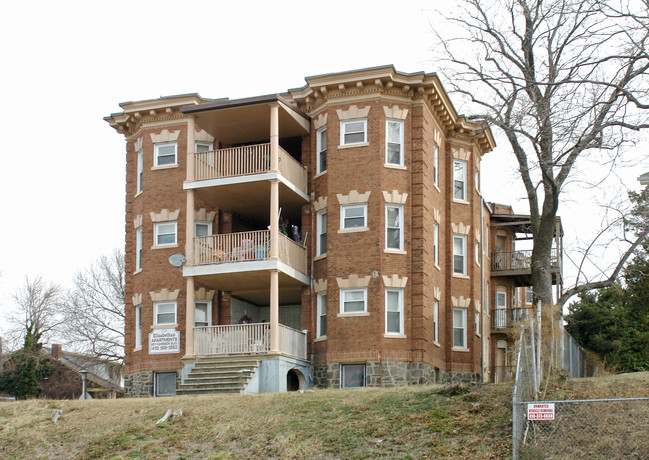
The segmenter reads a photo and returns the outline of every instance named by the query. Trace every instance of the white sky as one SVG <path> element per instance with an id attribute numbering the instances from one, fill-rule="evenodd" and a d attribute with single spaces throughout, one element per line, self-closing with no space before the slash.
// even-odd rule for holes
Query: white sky
<path id="1" fill-rule="evenodd" d="M 0 114 L 4 162 L 0 170 L 0 194 L 4 218 L 0 230 L 0 328 L 12 302 L 11 296 L 27 276 L 40 275 L 67 288 L 75 273 L 124 244 L 124 139 L 101 118 L 120 109 L 117 103 L 194 92 L 209 98 L 227 97 L 235 98 L 281 92 L 304 85 L 305 76 L 390 64 L 403 72 L 437 71 L 433 61 L 431 23 L 436 2 L 417 0 L 398 2 L 328 0 L 324 2 L 292 1 L 129 1 L 102 2 L 44 1 L 4 2 L 0 16 L 0 60 L 4 107 Z M 513 204 L 517 213 L 527 211 L 513 171 L 514 160 L 501 141 L 501 148 L 485 157 L 482 170 L 483 189 L 487 200 Z M 583 233 L 586 218 L 576 212 L 593 201 L 599 189 L 582 191 L 584 197 L 561 209 L 567 234 Z M 632 188 L 638 188 L 635 178 L 644 171 L 633 167 L 619 173 Z M 589 218 L 599 221 L 597 211 L 586 211 Z"/>

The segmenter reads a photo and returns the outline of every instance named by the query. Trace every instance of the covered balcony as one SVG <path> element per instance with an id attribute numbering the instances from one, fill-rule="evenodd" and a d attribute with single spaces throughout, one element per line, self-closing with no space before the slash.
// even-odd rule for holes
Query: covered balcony
<path id="1" fill-rule="evenodd" d="M 224 356 L 247 355 L 262 355 L 271 353 L 270 332 L 270 323 L 257 323 L 255 324 L 240 324 L 205 327 L 198 327 L 194 329 L 194 349 L 196 356 Z M 285 355 L 306 360 L 307 356 L 307 338 L 304 332 L 279 324 L 279 352 Z"/>
<path id="2" fill-rule="evenodd" d="M 491 326 L 494 331 L 511 329 L 518 323 L 530 317 L 533 312 L 533 308 L 497 308 L 492 311 L 492 322 Z"/>

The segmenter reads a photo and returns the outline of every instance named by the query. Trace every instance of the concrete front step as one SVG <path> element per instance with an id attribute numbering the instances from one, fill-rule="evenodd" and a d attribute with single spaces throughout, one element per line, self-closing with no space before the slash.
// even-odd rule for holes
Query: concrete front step
<path id="1" fill-rule="evenodd" d="M 212 357 L 208 358 L 199 358 L 190 372 L 188 376 L 184 379 L 176 393 L 177 395 L 203 394 L 240 393 L 245 387 L 247 383 L 257 370 L 259 364 L 257 360 L 252 360 L 248 357 L 243 358 L 231 357 L 223 357 L 215 358 Z"/>

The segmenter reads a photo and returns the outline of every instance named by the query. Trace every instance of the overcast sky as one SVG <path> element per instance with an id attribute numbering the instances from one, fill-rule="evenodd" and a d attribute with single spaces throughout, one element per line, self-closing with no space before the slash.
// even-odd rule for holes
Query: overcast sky
<path id="1" fill-rule="evenodd" d="M 390 64 L 405 72 L 435 72 L 432 27 L 445 27 L 432 16 L 436 2 L 415 0 L 399 2 L 361 1 L 238 1 L 129 1 L 101 2 L 42 1 L 4 2 L 0 15 L 0 59 L 4 105 L 0 115 L 4 163 L 0 170 L 0 195 L 4 216 L 0 231 L 0 323 L 12 305 L 11 295 L 26 277 L 40 275 L 67 288 L 75 273 L 124 243 L 124 209 L 125 141 L 102 118 L 121 109 L 117 103 L 194 92 L 209 98 L 235 98 L 281 92 L 304 85 L 305 76 Z M 514 172 L 514 159 L 501 141 L 501 147 L 484 158 L 482 173 L 483 190 L 487 200 L 513 204 L 516 212 L 527 212 Z M 600 200 L 601 188 L 584 190 L 561 209 L 567 234 L 585 234 L 586 218 L 576 212 Z M 638 188 L 635 179 L 642 171 L 634 163 L 616 173 L 621 179 L 608 185 L 611 189 Z M 598 212 L 586 210 L 586 216 L 599 222 Z"/>

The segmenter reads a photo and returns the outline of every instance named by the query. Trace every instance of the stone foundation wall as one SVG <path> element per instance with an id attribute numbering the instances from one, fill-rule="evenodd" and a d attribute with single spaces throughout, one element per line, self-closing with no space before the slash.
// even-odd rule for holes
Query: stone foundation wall
<path id="1" fill-rule="evenodd" d="M 151 371 L 144 371 L 139 373 L 124 374 L 125 397 L 151 397 L 155 396 L 155 372 Z M 176 388 L 178 388 L 181 382 L 181 372 L 177 370 L 176 381 Z"/>
<path id="2" fill-rule="evenodd" d="M 381 379 L 383 387 L 414 385 L 460 383 L 470 383 L 479 381 L 479 376 L 473 373 L 449 371 L 443 370 L 422 362 L 385 362 L 371 361 L 366 363 L 366 387 L 381 387 Z M 312 365 L 313 386 L 319 388 L 340 388 L 341 380 L 340 363 L 330 363 L 326 364 L 316 364 Z"/>

